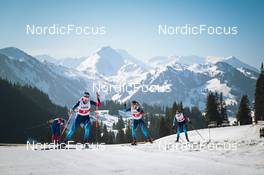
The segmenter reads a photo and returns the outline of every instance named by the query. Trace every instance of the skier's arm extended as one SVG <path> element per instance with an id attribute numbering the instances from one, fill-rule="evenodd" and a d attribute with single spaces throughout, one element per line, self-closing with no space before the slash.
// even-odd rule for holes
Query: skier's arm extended
<path id="1" fill-rule="evenodd" d="M 72 111 L 76 110 L 80 103 L 80 101 L 79 101 L 72 107 Z"/>
<path id="2" fill-rule="evenodd" d="M 97 102 L 96 102 L 92 100 L 90 101 L 91 105 L 93 105 L 99 107 L 103 104 L 100 102 L 100 98 L 98 96 L 97 98 Z"/>
<path id="3" fill-rule="evenodd" d="M 126 112 L 131 112 L 131 107 L 127 108 L 127 106 L 125 102 L 123 111 Z"/>
<path id="4" fill-rule="evenodd" d="M 126 112 L 130 112 L 131 110 L 131 108 L 125 108 L 124 111 Z"/>

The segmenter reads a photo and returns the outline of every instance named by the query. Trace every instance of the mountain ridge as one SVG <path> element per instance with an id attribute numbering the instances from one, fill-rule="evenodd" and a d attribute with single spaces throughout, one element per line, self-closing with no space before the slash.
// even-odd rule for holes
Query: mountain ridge
<path id="1" fill-rule="evenodd" d="M 94 52 L 81 63 L 85 62 L 84 66 L 80 69 L 81 65 L 76 68 L 70 68 L 66 66 L 54 63 L 42 62 L 15 47 L 0 49 L 1 59 L 1 69 L 5 71 L 0 72 L 0 76 L 4 77 L 8 77 L 12 80 L 25 82 L 35 86 L 43 90 L 51 96 L 51 99 L 60 104 L 61 98 L 56 93 L 60 92 L 59 94 L 68 98 L 66 104 L 69 105 L 79 97 L 84 90 L 92 91 L 94 83 L 102 83 L 107 86 L 116 86 L 122 83 L 126 85 L 130 83 L 138 84 L 139 87 L 157 85 L 162 86 L 171 85 L 172 89 L 171 93 L 147 93 L 143 94 L 138 91 L 128 93 L 115 90 L 110 93 L 101 91 L 103 99 L 112 99 L 121 102 L 133 99 L 137 99 L 143 102 L 154 103 L 165 105 L 169 105 L 174 101 L 183 101 L 185 106 L 191 106 L 196 105 L 203 109 L 207 90 L 215 90 L 226 91 L 224 98 L 231 105 L 236 105 L 239 99 L 242 94 L 248 94 L 251 101 L 254 95 L 252 90 L 259 72 L 254 71 L 255 68 L 242 62 L 235 57 L 221 58 L 217 57 L 208 61 L 208 58 L 197 57 L 193 55 L 189 57 L 172 57 L 168 63 L 161 64 L 155 67 L 145 66 L 143 62 L 124 51 L 116 50 L 108 46 L 101 48 Z M 45 78 L 38 81 L 35 81 L 44 74 L 49 74 L 49 81 Z M 195 60 L 199 62 L 187 61 L 182 62 L 180 61 L 188 58 Z M 102 69 L 108 69 L 109 64 L 113 64 L 110 70 L 99 71 Z M 24 58 L 24 60 L 20 60 L 19 50 Z M 59 87 L 53 86 L 59 82 Z M 108 63 L 103 62 L 101 66 L 102 59 Z M 158 57 L 157 60 L 162 59 L 162 57 Z M 25 75 L 19 78 L 26 71 Z M 31 60 L 28 64 L 26 60 Z M 90 65 L 90 61 L 95 61 L 91 64 Z M 121 60 L 118 64 L 115 62 Z M 27 71 L 31 70 L 32 74 Z"/>

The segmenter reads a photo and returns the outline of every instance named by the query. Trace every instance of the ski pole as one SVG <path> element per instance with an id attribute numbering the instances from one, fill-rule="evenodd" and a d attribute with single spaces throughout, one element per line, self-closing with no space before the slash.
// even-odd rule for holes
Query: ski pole
<path id="1" fill-rule="evenodd" d="M 96 92 L 97 99 L 96 106 L 96 128 L 98 128 L 98 106 L 97 103 L 98 105 L 98 100 L 99 96 L 98 92 Z"/>
<path id="2" fill-rule="evenodd" d="M 199 133 L 201 132 L 198 132 L 189 122 L 190 127 L 197 132 L 198 135 L 204 140 L 205 140 L 204 137 Z"/>
<path id="3" fill-rule="evenodd" d="M 68 113 L 69 117 L 62 131 L 61 135 L 63 135 L 66 130 L 70 120 L 74 113 L 74 111 L 72 114 Z"/>
<path id="4" fill-rule="evenodd" d="M 210 143 L 211 139 L 210 127 L 208 127 L 209 129 L 209 141 Z"/>

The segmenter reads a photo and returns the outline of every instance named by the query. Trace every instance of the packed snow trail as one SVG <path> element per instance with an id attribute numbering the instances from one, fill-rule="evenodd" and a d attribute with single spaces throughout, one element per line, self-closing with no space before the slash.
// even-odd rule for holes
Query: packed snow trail
<path id="1" fill-rule="evenodd" d="M 5 146 L 0 147 L 0 175 L 15 174 L 61 174 L 65 175 L 76 174 L 88 174 L 93 175 L 110 174 L 156 175 L 161 174 L 167 175 L 191 174 L 202 175 L 206 174 L 210 175 L 215 174 L 229 174 L 262 175 L 264 171 L 264 140 L 258 138 L 259 126 L 254 126 L 248 125 L 246 126 L 231 127 L 211 129 L 212 142 L 219 142 L 223 140 L 237 141 L 241 143 L 236 150 L 223 150 L 211 151 L 206 149 L 198 151 L 166 151 L 159 149 L 159 141 L 166 142 L 174 142 L 176 138 L 175 134 L 158 140 L 153 144 L 139 144 L 138 146 L 120 145 L 106 145 L 104 149 L 72 150 L 58 150 L 38 151 L 26 150 L 26 146 L 15 146 L 11 147 Z M 190 139 L 194 141 L 200 139 L 196 132 L 190 131 Z M 205 138 L 208 133 L 208 129 L 198 130 Z M 253 144 L 247 144 L 247 140 L 254 140 Z"/>

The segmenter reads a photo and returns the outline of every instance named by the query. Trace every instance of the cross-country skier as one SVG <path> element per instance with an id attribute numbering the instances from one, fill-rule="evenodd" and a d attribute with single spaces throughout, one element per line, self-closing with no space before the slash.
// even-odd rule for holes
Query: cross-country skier
<path id="1" fill-rule="evenodd" d="M 47 122 L 50 124 L 52 133 L 52 143 L 56 143 L 54 142 L 60 143 L 61 129 L 61 125 L 62 127 L 65 123 L 65 120 L 62 118 L 54 118 L 56 119 L 52 119 Z"/>
<path id="2" fill-rule="evenodd" d="M 146 141 L 151 143 L 153 142 L 152 139 L 149 134 L 146 127 L 145 126 L 145 122 L 144 124 L 143 117 L 142 119 L 144 113 L 143 108 L 137 101 L 132 101 L 131 106 L 130 108 L 124 110 L 127 112 L 129 111 L 131 112 L 132 124 L 132 138 L 133 140 L 131 144 L 134 145 L 136 145 L 137 144 L 136 139 L 136 130 L 138 125 L 139 125 L 144 136 L 146 140 Z"/>
<path id="3" fill-rule="evenodd" d="M 181 110 L 176 110 L 176 112 L 173 122 L 173 127 L 177 128 L 176 127 L 177 123 L 178 124 L 177 129 L 177 138 L 176 142 L 179 142 L 180 134 L 181 130 L 183 130 L 185 134 L 186 139 L 189 143 L 189 140 L 187 132 L 187 122 L 191 121 L 189 120 L 190 119 L 183 115 L 182 111 L 181 113 Z"/>
<path id="4" fill-rule="evenodd" d="M 89 115 L 91 110 L 91 106 L 93 105 L 98 107 L 101 106 L 100 97 L 99 99 L 99 94 L 97 94 L 97 102 L 90 100 L 90 94 L 87 92 L 85 92 L 83 96 L 72 108 L 70 113 L 77 112 L 77 115 L 75 119 L 75 122 L 67 134 L 66 137 L 65 143 L 71 139 L 79 125 L 82 124 L 83 124 L 84 132 L 84 141 L 83 139 L 84 144 L 87 143 L 89 138 L 91 125 L 90 121 L 90 117 Z"/>

